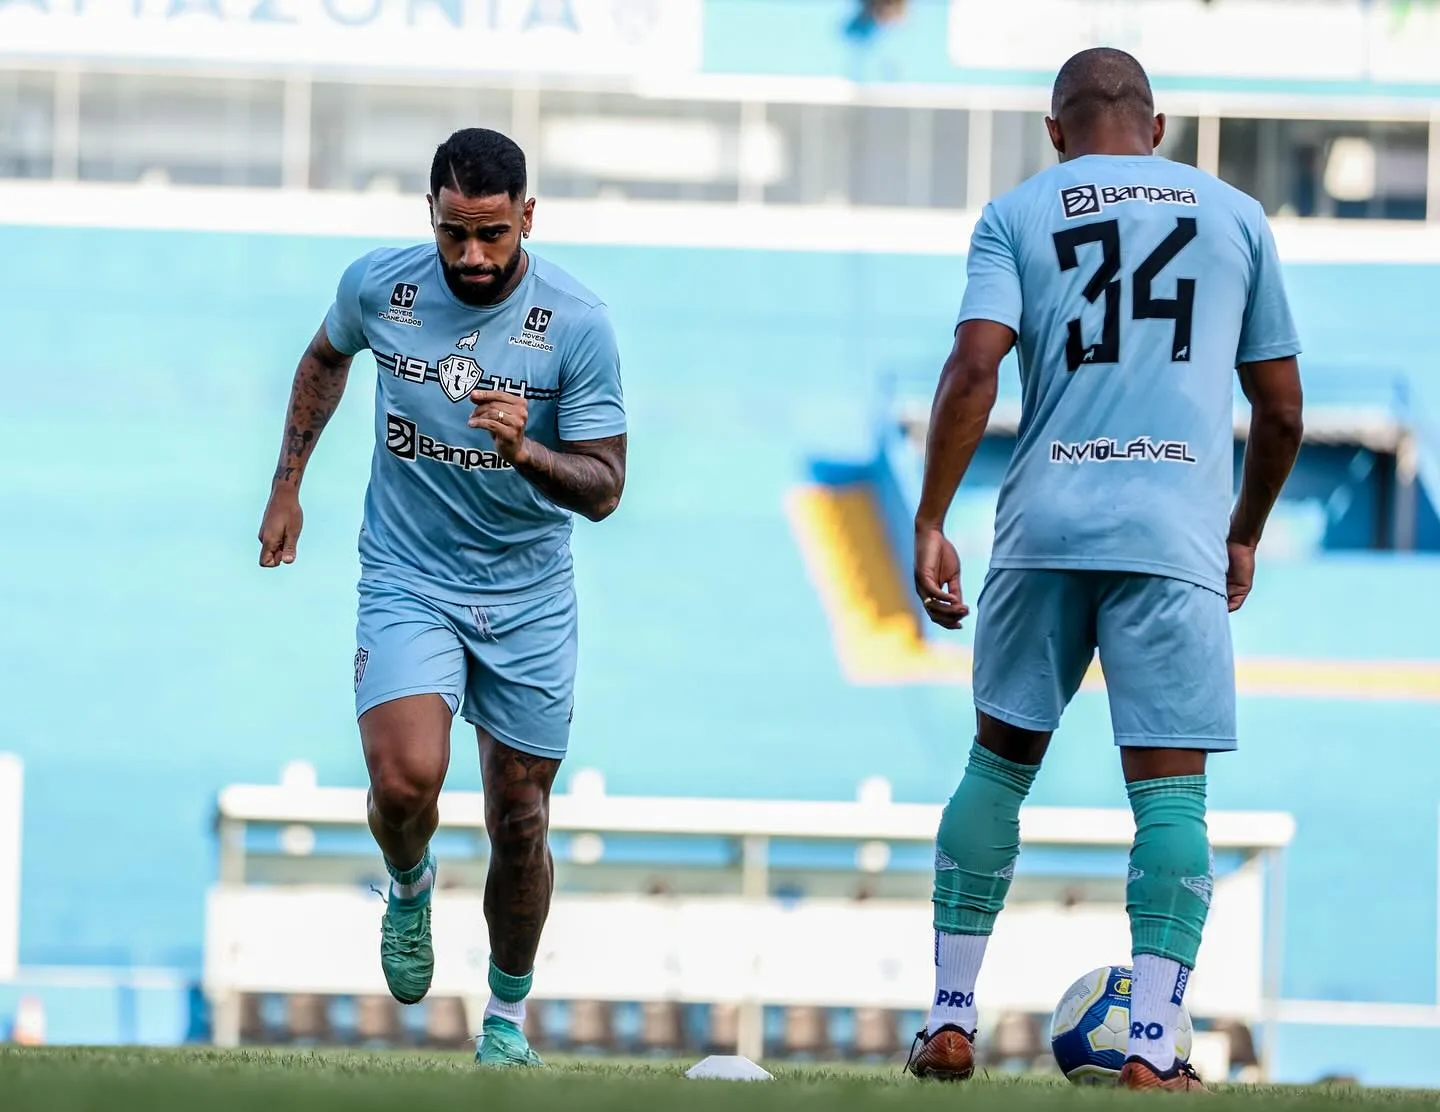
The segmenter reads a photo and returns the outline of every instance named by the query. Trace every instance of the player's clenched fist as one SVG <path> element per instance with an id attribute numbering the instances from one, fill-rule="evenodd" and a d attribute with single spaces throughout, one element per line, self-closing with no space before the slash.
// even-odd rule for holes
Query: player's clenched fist
<path id="1" fill-rule="evenodd" d="M 497 390 L 474 390 L 470 396 L 476 407 L 468 421 L 468 427 L 482 429 L 492 434 L 498 453 L 511 464 L 524 463 L 525 430 L 528 417 L 528 403 L 524 397 Z"/>
<path id="2" fill-rule="evenodd" d="M 277 483 L 273 488 L 263 516 L 258 536 L 261 546 L 259 566 L 270 567 L 293 563 L 296 557 L 296 546 L 303 523 L 303 516 L 298 497 L 298 492 L 294 487 Z"/>

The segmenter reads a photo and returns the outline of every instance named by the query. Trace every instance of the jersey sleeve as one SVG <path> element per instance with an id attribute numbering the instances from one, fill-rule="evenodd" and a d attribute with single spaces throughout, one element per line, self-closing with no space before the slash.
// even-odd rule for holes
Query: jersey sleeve
<path id="1" fill-rule="evenodd" d="M 1272 231 L 1263 211 L 1256 203 L 1249 230 L 1252 247 L 1252 268 L 1236 361 L 1237 365 L 1298 355 L 1301 349 L 1284 286 L 1280 262 Z"/>
<path id="2" fill-rule="evenodd" d="M 973 230 L 967 261 L 967 281 L 956 326 L 968 320 L 989 320 L 1005 325 L 1018 333 L 1021 319 L 1022 299 L 1018 260 L 1009 234 L 994 203 L 990 202 L 985 207 Z"/>
<path id="3" fill-rule="evenodd" d="M 559 437 L 566 441 L 592 440 L 618 435 L 627 431 L 617 341 L 604 304 L 592 307 L 578 324 L 561 370 L 557 420 Z"/>
<path id="4" fill-rule="evenodd" d="M 364 317 L 361 305 L 361 290 L 370 265 L 370 256 L 366 255 L 352 262 L 345 270 L 338 284 L 335 298 L 324 320 L 325 333 L 331 345 L 341 354 L 352 355 L 368 347 L 368 341 L 364 331 Z"/>

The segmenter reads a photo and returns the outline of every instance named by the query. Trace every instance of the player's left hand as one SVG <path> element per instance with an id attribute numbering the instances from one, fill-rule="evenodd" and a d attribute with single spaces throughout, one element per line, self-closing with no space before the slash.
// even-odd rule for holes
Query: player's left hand
<path id="1" fill-rule="evenodd" d="M 960 576 L 960 563 L 957 551 L 939 528 L 917 529 L 915 542 L 914 586 L 931 621 L 947 629 L 959 629 L 962 621 L 970 612 L 961 595 Z"/>
<path id="2" fill-rule="evenodd" d="M 469 397 L 476 407 L 467 422 L 469 426 L 490 432 L 500 456 L 512 464 L 523 463 L 525 456 L 525 430 L 528 417 L 528 403 L 524 397 L 497 390 L 474 390 Z"/>

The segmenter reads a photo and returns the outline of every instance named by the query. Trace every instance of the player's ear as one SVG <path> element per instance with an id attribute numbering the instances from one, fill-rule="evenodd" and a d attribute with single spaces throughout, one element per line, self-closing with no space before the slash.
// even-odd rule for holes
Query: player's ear
<path id="1" fill-rule="evenodd" d="M 433 231 L 435 225 L 434 197 L 427 194 L 426 199 L 430 223 Z"/>
<path id="2" fill-rule="evenodd" d="M 1159 113 L 1154 117 L 1153 126 L 1153 136 L 1152 149 L 1158 149 L 1163 141 L 1166 129 L 1166 117 L 1163 113 Z"/>
<path id="3" fill-rule="evenodd" d="M 526 200 L 522 210 L 523 214 L 522 221 L 522 235 L 528 239 L 532 229 L 534 206 L 535 208 L 535 198 L 531 197 Z"/>
<path id="4" fill-rule="evenodd" d="M 1044 120 L 1052 145 L 1063 161 L 1065 153 L 1065 146 L 1063 132 L 1057 120 L 1047 116 Z"/>

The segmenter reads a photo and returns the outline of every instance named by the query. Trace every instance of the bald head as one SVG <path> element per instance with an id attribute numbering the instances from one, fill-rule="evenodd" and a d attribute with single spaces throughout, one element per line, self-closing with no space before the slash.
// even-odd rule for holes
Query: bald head
<path id="1" fill-rule="evenodd" d="M 1052 136 L 1063 155 L 1080 140 L 1085 147 L 1095 142 L 1107 147 L 1126 136 L 1148 136 L 1155 131 L 1155 143 L 1159 142 L 1153 95 L 1148 77 L 1138 60 L 1124 51 L 1107 47 L 1096 47 L 1074 54 L 1061 68 L 1054 83 L 1051 108 Z M 1063 148 L 1058 140 L 1062 134 L 1069 139 Z"/>
<path id="2" fill-rule="evenodd" d="M 1098 47 L 1075 54 L 1061 68 L 1055 82 L 1052 95 L 1051 115 L 1065 127 L 1085 129 L 1101 120 L 1114 119 L 1116 123 L 1141 121 L 1147 124 L 1154 114 L 1154 100 L 1149 80 L 1141 64 L 1130 54 L 1114 48 Z"/>

